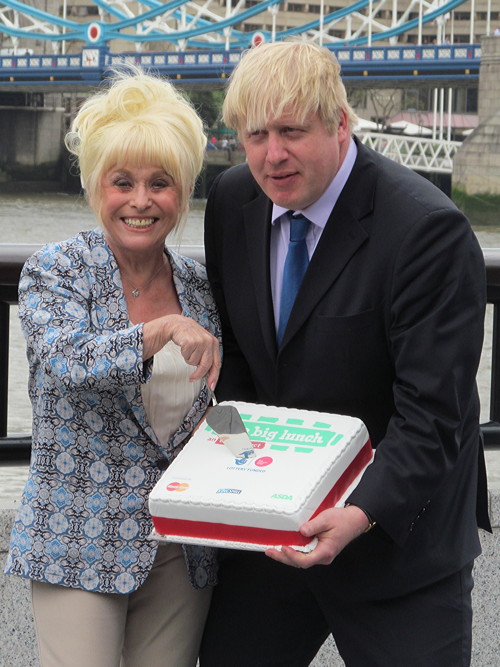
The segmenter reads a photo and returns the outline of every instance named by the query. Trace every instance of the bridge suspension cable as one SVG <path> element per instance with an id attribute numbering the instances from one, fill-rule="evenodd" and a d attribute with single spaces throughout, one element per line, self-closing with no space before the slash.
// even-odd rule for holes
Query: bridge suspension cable
<path id="1" fill-rule="evenodd" d="M 275 14 L 280 0 L 262 0 L 251 7 L 245 7 L 245 0 L 228 1 L 224 12 L 217 0 L 171 0 L 165 3 L 158 0 L 92 0 L 98 11 L 98 20 L 83 23 L 67 18 L 65 10 L 62 17 L 16 0 L 0 0 L 0 32 L 10 37 L 14 50 L 20 38 L 50 41 L 56 54 L 66 42 L 75 40 L 101 46 L 117 39 L 132 42 L 139 51 L 142 44 L 149 42 L 170 42 L 180 50 L 191 48 L 246 48 L 251 45 L 254 33 L 242 31 L 239 27 L 244 21 L 269 10 Z M 418 29 L 421 38 L 421 25 L 438 20 L 469 0 L 405 0 L 399 12 L 397 1 L 389 0 L 358 0 L 348 5 L 299 26 L 279 31 L 262 30 L 263 39 L 279 41 L 291 36 L 301 35 L 332 48 L 343 44 L 351 46 L 368 44 L 385 39 L 394 44 L 399 34 Z M 383 10 L 391 17 L 388 24 L 378 17 Z"/>

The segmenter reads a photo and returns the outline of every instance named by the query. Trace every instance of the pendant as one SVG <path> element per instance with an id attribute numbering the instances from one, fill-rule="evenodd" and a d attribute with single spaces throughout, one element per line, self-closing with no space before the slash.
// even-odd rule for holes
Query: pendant
<path id="1" fill-rule="evenodd" d="M 131 293 L 134 298 L 136 298 L 140 296 L 140 292 L 139 291 L 136 287 Z"/>

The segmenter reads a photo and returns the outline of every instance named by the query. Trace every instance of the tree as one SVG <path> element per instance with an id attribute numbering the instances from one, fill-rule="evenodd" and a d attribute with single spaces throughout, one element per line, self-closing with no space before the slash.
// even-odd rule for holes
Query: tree
<path id="1" fill-rule="evenodd" d="M 224 98 L 224 94 L 222 90 L 189 90 L 188 96 L 203 120 L 207 128 L 216 128 L 220 123 L 221 110 Z"/>
<path id="2" fill-rule="evenodd" d="M 370 89 L 368 92 L 371 104 L 375 112 L 376 121 L 380 126 L 385 127 L 388 119 L 393 115 L 395 109 L 399 107 L 400 94 L 398 90 L 380 89 Z"/>

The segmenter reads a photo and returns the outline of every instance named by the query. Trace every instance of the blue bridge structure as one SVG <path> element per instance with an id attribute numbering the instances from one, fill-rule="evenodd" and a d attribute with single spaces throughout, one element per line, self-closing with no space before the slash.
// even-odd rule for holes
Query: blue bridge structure
<path id="1" fill-rule="evenodd" d="M 13 89 L 28 84 L 32 88 L 42 86 L 46 89 L 59 87 L 96 85 L 106 78 L 110 68 L 129 62 L 139 65 L 145 69 L 152 69 L 181 83 L 199 84 L 208 82 L 215 83 L 226 79 L 240 59 L 244 49 L 239 48 L 182 51 L 110 53 L 105 47 L 84 47 L 80 54 L 62 55 L 51 54 L 39 55 L 29 54 L 0 56 L 0 84 L 5 91 L 7 85 Z M 331 46 L 342 68 L 343 79 L 351 84 L 373 85 L 388 80 L 410 83 L 445 80 L 456 85 L 478 79 L 481 54 L 480 44 L 461 44 L 456 45 L 388 46 Z"/>
<path id="2" fill-rule="evenodd" d="M 471 22 L 469 43 L 464 43 L 467 36 L 462 33 L 456 44 L 446 31 L 446 24 L 452 12 L 471 0 L 341 0 L 345 5 L 325 14 L 324 0 L 320 0 L 319 14 L 304 14 L 304 23 L 285 29 L 276 26 L 280 0 L 227 0 L 224 7 L 220 0 L 88 0 L 91 20 L 74 20 L 66 15 L 67 0 L 60 1 L 56 14 L 45 11 L 30 0 L 0 0 L 0 91 L 10 101 L 20 99 L 16 93 L 84 93 L 106 81 L 113 69 L 128 62 L 158 73 L 186 86 L 222 86 L 240 60 L 244 51 L 263 41 L 278 41 L 293 37 L 306 39 L 324 46 L 334 53 L 341 66 L 343 79 L 352 88 L 433 88 L 434 118 L 431 140 L 423 136 L 394 138 L 367 132 L 363 138 L 377 150 L 415 170 L 451 174 L 453 157 L 460 144 L 452 139 L 450 119 L 454 89 L 477 87 L 481 60 L 481 45 L 474 42 L 475 33 Z M 269 19 L 259 15 L 272 15 L 272 30 L 250 30 L 249 19 L 256 16 L 261 25 L 268 26 Z M 445 131 L 445 87 L 448 91 L 448 126 Z M 76 97 L 71 96 L 66 114 L 77 107 Z M 29 97 L 31 106 L 37 106 L 39 96 Z M 38 53 L 41 42 L 45 42 L 44 53 Z M 490 25 L 490 13 L 488 9 L 487 31 Z"/>
<path id="3" fill-rule="evenodd" d="M 357 0 L 325 14 L 322 0 L 319 14 L 299 25 L 285 29 L 275 28 L 280 0 L 266 0 L 247 2 L 229 0 L 223 10 L 217 0 L 208 0 L 198 3 L 185 0 L 89 0 L 97 20 L 76 21 L 66 15 L 66 0 L 61 3 L 57 15 L 18 0 L 0 0 L 0 33 L 12 48 L 0 50 L 0 87 L 4 90 L 29 85 L 49 89 L 64 86 L 89 86 L 101 82 L 110 66 L 130 61 L 185 83 L 217 82 L 228 77 L 244 50 L 262 41 L 278 41 L 299 35 L 333 50 L 341 64 L 344 79 L 354 84 L 375 85 L 379 82 L 399 81 L 400 85 L 442 81 L 460 85 L 478 78 L 481 50 L 477 43 L 448 45 L 444 27 L 451 12 L 470 0 Z M 248 31 L 245 21 L 264 13 L 272 16 L 272 30 Z M 29 45 L 34 40 L 50 44 L 52 53 L 37 54 L 31 49 L 19 49 L 20 40 Z M 423 26 L 436 26 L 437 44 L 423 44 Z M 112 49 L 117 40 L 132 47 L 128 53 L 113 53 Z M 410 31 L 416 39 L 416 45 L 397 43 Z M 391 18 L 383 21 L 379 18 L 382 11 Z M 268 25 L 269 19 L 260 18 L 261 23 Z M 151 48 L 158 43 L 158 52 Z M 142 52 L 146 43 L 149 50 Z"/>

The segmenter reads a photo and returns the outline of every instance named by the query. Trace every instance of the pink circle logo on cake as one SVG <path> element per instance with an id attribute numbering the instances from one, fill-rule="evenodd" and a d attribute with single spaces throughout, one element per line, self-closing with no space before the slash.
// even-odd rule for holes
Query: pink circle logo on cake
<path id="1" fill-rule="evenodd" d="M 259 467 L 265 467 L 269 465 L 273 462 L 272 458 L 268 456 L 259 458 L 255 461 L 255 465 Z"/>
<path id="2" fill-rule="evenodd" d="M 167 491 L 183 492 L 189 488 L 189 483 L 172 482 L 167 485 Z"/>

